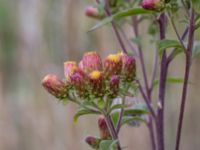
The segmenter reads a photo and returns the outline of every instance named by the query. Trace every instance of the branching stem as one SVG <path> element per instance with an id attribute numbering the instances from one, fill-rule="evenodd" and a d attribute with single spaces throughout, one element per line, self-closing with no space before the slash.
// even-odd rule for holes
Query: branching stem
<path id="1" fill-rule="evenodd" d="M 176 145 L 175 150 L 179 150 L 181 134 L 183 121 L 184 113 L 185 109 L 185 105 L 187 96 L 188 83 L 190 71 L 191 63 L 192 52 L 194 41 L 194 33 L 195 27 L 194 23 L 195 13 L 193 9 L 191 9 L 190 21 L 189 28 L 188 47 L 187 46 L 186 60 L 185 71 L 183 87 L 182 94 L 180 110 L 178 126 L 177 131 L 176 141 Z"/>

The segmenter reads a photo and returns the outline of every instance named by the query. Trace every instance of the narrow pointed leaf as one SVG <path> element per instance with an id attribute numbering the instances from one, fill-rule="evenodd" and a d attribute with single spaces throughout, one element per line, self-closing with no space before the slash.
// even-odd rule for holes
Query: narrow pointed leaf
<path id="1" fill-rule="evenodd" d="M 129 107 L 126 105 L 121 104 L 117 104 L 115 105 L 114 105 L 110 108 L 109 113 L 113 111 L 113 110 Z"/>
<path id="2" fill-rule="evenodd" d="M 100 114 L 100 112 L 83 109 L 80 109 L 80 110 L 75 113 L 77 114 L 75 114 L 73 119 L 75 123 L 78 121 L 79 117 L 83 116 L 84 115 L 96 114 Z"/>
<path id="3" fill-rule="evenodd" d="M 167 79 L 167 83 L 176 84 L 181 84 L 185 81 L 181 78 L 168 77 Z M 153 85 L 155 87 L 159 84 L 159 80 L 154 80 Z"/>
<path id="4" fill-rule="evenodd" d="M 141 115 L 149 114 L 149 111 L 145 109 L 128 109 L 130 110 L 125 110 L 124 112 L 124 116 L 128 116 Z"/>
<path id="5" fill-rule="evenodd" d="M 127 17 L 136 15 L 143 14 L 153 13 L 153 11 L 147 10 L 140 8 L 130 8 L 132 9 L 128 9 L 117 13 L 109 17 L 107 17 L 101 21 L 99 22 L 93 27 L 87 32 L 89 32 L 93 31 L 107 24 L 112 22 L 112 21 L 121 19 Z"/>
<path id="6" fill-rule="evenodd" d="M 139 121 L 140 122 L 147 123 L 143 118 L 136 116 L 133 117 L 129 116 L 125 116 L 122 118 L 122 122 L 121 126 L 122 126 L 126 124 L 130 123 L 134 121 Z"/>
<path id="7" fill-rule="evenodd" d="M 174 40 L 165 39 L 158 42 L 158 49 L 159 55 L 162 55 L 163 51 L 169 48 L 176 48 L 177 51 L 181 52 L 182 50 L 183 52 L 182 47 L 182 46 L 178 41 Z M 181 51 L 180 50 L 181 48 Z"/>

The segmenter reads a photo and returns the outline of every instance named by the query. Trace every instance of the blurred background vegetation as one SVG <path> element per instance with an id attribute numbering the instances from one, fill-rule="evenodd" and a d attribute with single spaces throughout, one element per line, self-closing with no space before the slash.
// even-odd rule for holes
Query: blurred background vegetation
<path id="1" fill-rule="evenodd" d="M 67 60 L 80 60 L 82 54 L 87 50 L 96 50 L 103 56 L 113 52 L 117 52 L 120 48 L 110 26 L 104 27 L 92 33 L 87 33 L 87 30 L 96 22 L 84 16 L 84 9 L 88 2 L 92 2 L 92 0 L 85 1 L 79 0 L 0 0 L 0 150 L 42 150 L 46 149 L 51 150 L 86 150 L 90 149 L 84 142 L 84 137 L 89 134 L 98 135 L 97 122 L 96 117 L 90 116 L 81 118 L 77 124 L 73 124 L 73 115 L 77 107 L 71 103 L 65 106 L 57 102 L 54 97 L 45 92 L 41 85 L 41 80 L 46 74 L 51 73 L 57 74 L 61 78 L 63 78 L 63 62 Z M 183 129 L 181 146 L 181 150 L 200 150 L 200 121 L 199 117 L 200 109 L 200 71 L 199 67 L 200 63 L 200 58 L 196 58 L 193 62 L 186 112 Z M 174 148 L 176 128 L 180 102 L 180 94 L 182 86 L 180 85 L 168 85 L 166 103 L 167 104 L 165 121 L 166 139 L 166 149 L 171 150 Z M 128 146 L 127 150 L 148 150 L 150 144 L 148 131 L 144 124 L 137 128 L 132 128 L 127 126 L 122 129 L 120 136 L 123 146 Z M 180 54 L 170 67 L 169 75 L 183 78 L 184 62 L 184 57 Z M 151 73 L 154 47 L 150 43 L 147 37 L 144 37 L 144 50 L 148 72 Z M 146 23 L 142 23 L 142 34 L 146 34 Z M 138 70 L 138 77 L 140 77 L 140 70 Z M 198 33 L 196 39 L 200 38 Z M 184 27 L 180 26 L 180 31 Z M 127 32 L 131 29 L 126 28 Z M 174 37 L 172 33 L 169 36 Z"/>

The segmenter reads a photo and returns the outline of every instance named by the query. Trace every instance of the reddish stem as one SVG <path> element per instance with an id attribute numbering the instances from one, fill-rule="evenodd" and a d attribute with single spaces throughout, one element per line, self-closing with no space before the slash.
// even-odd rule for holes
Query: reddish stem
<path id="1" fill-rule="evenodd" d="M 158 104 L 159 106 L 157 112 L 157 119 L 156 123 L 157 127 L 157 134 L 158 150 L 163 150 L 165 149 L 164 142 L 164 106 L 165 108 L 164 104 L 166 89 L 166 82 L 168 69 L 167 60 L 166 51 L 164 51 L 161 60 L 160 71 L 160 75 L 158 97 Z M 160 40 L 165 39 L 166 21 L 166 17 L 164 13 L 162 13 L 159 19 L 158 24 L 159 22 L 160 34 Z"/>
<path id="2" fill-rule="evenodd" d="M 184 114 L 185 108 L 186 99 L 187 95 L 188 83 L 190 71 L 191 62 L 191 58 L 192 52 L 194 41 L 194 33 L 195 27 L 194 22 L 195 14 L 193 10 L 192 10 L 190 18 L 189 33 L 188 42 L 188 46 L 186 54 L 186 61 L 185 70 L 184 81 L 182 95 L 181 105 L 180 110 L 178 126 L 177 131 L 176 141 L 176 145 L 175 150 L 179 150 L 181 134 L 183 121 Z"/>

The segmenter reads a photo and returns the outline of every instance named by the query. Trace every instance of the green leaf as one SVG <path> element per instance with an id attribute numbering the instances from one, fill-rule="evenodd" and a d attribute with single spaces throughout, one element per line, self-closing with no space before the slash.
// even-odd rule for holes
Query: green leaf
<path id="1" fill-rule="evenodd" d="M 119 12 L 111 16 L 106 18 L 99 22 L 93 27 L 89 30 L 89 32 L 93 31 L 107 24 L 112 22 L 112 21 L 121 19 L 127 17 L 136 15 L 143 14 L 153 13 L 154 11 L 147 10 L 140 8 L 132 8 L 125 10 L 121 12 Z"/>
<path id="2" fill-rule="evenodd" d="M 100 112 L 96 112 L 89 110 L 85 109 L 81 109 L 77 111 L 73 118 L 74 122 L 76 123 L 78 121 L 79 117 L 84 116 L 82 115 L 96 114 L 100 114 Z"/>
<path id="3" fill-rule="evenodd" d="M 181 84 L 185 81 L 181 78 L 168 77 L 167 79 L 167 83 L 177 84 Z M 153 85 L 153 87 L 157 86 L 159 84 L 159 80 L 154 80 Z"/>
<path id="4" fill-rule="evenodd" d="M 196 13 L 200 14 L 200 0 L 192 0 L 192 4 L 194 5 L 192 5 L 194 10 L 195 10 Z"/>
<path id="5" fill-rule="evenodd" d="M 200 54 L 200 41 L 195 41 L 194 44 L 192 55 L 193 58 L 195 58 L 199 56 Z"/>
<path id="6" fill-rule="evenodd" d="M 114 110 L 116 109 L 125 108 L 129 106 L 122 104 L 115 104 L 117 105 L 113 105 L 108 112 L 110 113 Z"/>
<path id="7" fill-rule="evenodd" d="M 118 120 L 119 118 L 119 112 L 117 111 L 113 113 L 112 112 L 111 116 L 113 123 L 116 128 Z"/>
<path id="8" fill-rule="evenodd" d="M 117 141 L 109 140 L 103 140 L 102 142 L 101 140 L 100 146 L 100 150 L 114 150 L 113 146 L 115 145 Z"/>
<path id="9" fill-rule="evenodd" d="M 184 50 L 182 50 L 182 46 L 178 41 L 174 40 L 165 39 L 158 42 L 158 49 L 159 55 L 162 55 L 163 51 L 168 48 L 177 48 L 175 49 L 179 51 L 180 52 Z M 181 51 L 180 50 L 181 48 Z"/>
<path id="10" fill-rule="evenodd" d="M 124 111 L 124 116 L 129 116 L 142 115 L 149 114 L 149 111 L 146 109 L 129 109 Z"/>
<path id="11" fill-rule="evenodd" d="M 131 116 L 123 116 L 121 126 L 122 126 L 126 124 L 130 123 L 134 121 L 139 121 L 140 122 L 147 123 L 144 119 L 138 116 L 133 116 L 135 117 Z"/>

